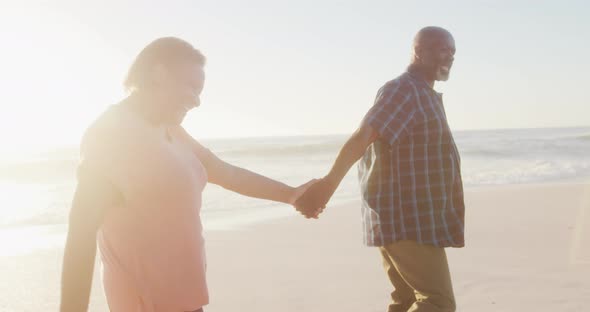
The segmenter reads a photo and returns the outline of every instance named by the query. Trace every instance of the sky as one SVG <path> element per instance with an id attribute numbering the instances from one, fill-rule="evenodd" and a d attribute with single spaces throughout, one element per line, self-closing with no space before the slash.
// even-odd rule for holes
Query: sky
<path id="1" fill-rule="evenodd" d="M 190 42 L 207 56 L 207 78 L 201 106 L 189 113 L 183 125 L 197 138 L 347 134 L 354 131 L 373 102 L 377 89 L 403 72 L 410 59 L 412 37 L 420 28 L 430 25 L 446 27 L 455 36 L 457 50 L 450 80 L 436 84 L 435 88 L 443 93 L 449 124 L 453 130 L 590 126 L 590 96 L 586 88 L 590 71 L 590 5 L 584 1 L 349 1 L 312 0 L 188 1 L 62 1 L 0 0 L 0 35 L 2 46 L 0 59 L 0 150 L 76 144 L 87 126 L 104 110 L 124 97 L 122 82 L 129 66 L 139 51 L 152 40 L 164 36 L 177 36 Z"/>

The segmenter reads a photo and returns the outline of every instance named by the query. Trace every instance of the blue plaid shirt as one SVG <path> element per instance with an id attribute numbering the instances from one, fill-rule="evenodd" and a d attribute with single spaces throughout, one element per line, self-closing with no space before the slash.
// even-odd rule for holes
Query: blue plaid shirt
<path id="1" fill-rule="evenodd" d="M 459 154 L 447 122 L 441 94 L 434 91 L 424 80 L 408 71 L 399 77 L 385 84 L 378 92 L 374 105 L 365 116 L 363 123 L 368 124 L 379 133 L 379 137 L 367 150 L 363 158 L 359 163 L 359 177 L 361 186 L 364 241 L 368 246 L 381 246 L 402 240 L 412 240 L 422 244 L 429 244 L 439 247 L 464 247 L 464 203 Z"/>

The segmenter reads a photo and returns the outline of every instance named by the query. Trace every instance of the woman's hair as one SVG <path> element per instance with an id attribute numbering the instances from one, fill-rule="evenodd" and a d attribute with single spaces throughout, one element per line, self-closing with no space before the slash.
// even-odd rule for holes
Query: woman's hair
<path id="1" fill-rule="evenodd" d="M 173 37 L 164 37 L 155 40 L 149 44 L 137 55 L 128 72 L 124 84 L 125 89 L 130 92 L 144 85 L 149 81 L 150 72 L 154 66 L 160 64 L 168 67 L 189 62 L 194 62 L 200 65 L 204 65 L 206 60 L 204 56 L 199 50 L 194 48 L 191 44 L 181 39 Z"/>

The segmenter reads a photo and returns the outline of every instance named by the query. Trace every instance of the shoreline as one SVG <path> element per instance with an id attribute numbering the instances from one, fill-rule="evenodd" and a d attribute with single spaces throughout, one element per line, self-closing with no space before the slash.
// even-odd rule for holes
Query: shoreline
<path id="1" fill-rule="evenodd" d="M 0 252 L 0 257 L 16 255 L 34 252 L 38 250 L 57 248 L 63 248 L 63 243 L 67 230 L 67 224 L 39 224 L 35 225 L 21 224 L 7 225 L 0 228 L 0 245 L 5 247 Z M 206 216 L 201 218 L 203 219 L 204 232 L 230 231 L 240 230 L 249 227 L 263 225 L 269 222 L 275 222 L 301 216 L 289 206 L 287 210 L 280 207 L 280 211 L 274 211 L 270 214 L 262 216 L 258 215 L 247 215 L 235 217 L 229 220 L 212 220 L 207 223 Z M 514 189 L 525 189 L 548 186 L 577 186 L 590 185 L 590 177 L 582 177 L 574 179 L 564 179 L 553 181 L 528 182 L 504 184 L 492 184 L 464 187 L 464 193 L 475 192 L 481 192 L 501 190 L 509 188 Z M 327 208 L 351 205 L 355 204 L 360 208 L 360 198 L 353 199 L 351 195 L 346 198 L 332 200 L 333 204 L 328 204 Z M 25 243 L 19 242 L 21 246 L 16 246 L 12 247 L 11 240 L 15 235 L 20 237 L 25 236 Z M 283 204 L 277 204 L 285 207 L 287 206 Z M 465 210 L 469 210 L 468 206 Z"/>

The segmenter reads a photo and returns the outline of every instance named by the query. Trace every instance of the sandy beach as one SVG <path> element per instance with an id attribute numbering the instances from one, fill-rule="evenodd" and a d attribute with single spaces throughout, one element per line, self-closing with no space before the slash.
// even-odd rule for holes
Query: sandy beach
<path id="1" fill-rule="evenodd" d="M 504 311 L 564 311 L 581 312 L 590 310 L 590 183 L 556 183 L 552 184 L 493 186 L 467 189 L 466 194 L 466 248 L 447 249 L 459 311 L 499 312 Z M 320 219 L 311 221 L 295 216 L 243 227 L 228 231 L 210 231 L 206 233 L 208 256 L 208 275 L 211 303 L 204 309 L 208 312 L 245 311 L 323 311 L 352 311 L 385 312 L 391 287 L 383 271 L 377 249 L 363 246 L 359 205 L 358 200 L 343 205 L 329 206 Z M 0 311 L 57 311 L 62 251 L 62 246 L 0 257 Z M 108 311 L 100 284 L 99 275 L 95 275 L 90 311 Z"/>

